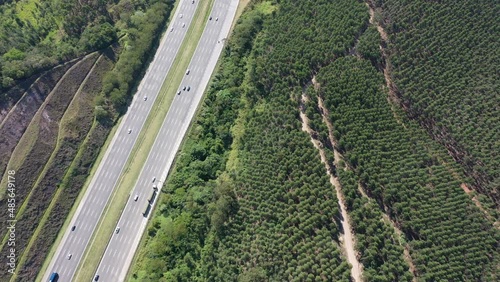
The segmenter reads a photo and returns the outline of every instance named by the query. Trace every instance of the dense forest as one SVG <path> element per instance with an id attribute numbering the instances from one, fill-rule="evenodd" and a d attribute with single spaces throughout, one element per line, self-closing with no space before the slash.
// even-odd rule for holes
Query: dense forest
<path id="1" fill-rule="evenodd" d="M 330 118 L 335 128 L 334 135 L 338 142 L 338 149 L 345 154 L 345 159 L 354 169 L 366 193 L 376 201 L 377 205 L 372 206 L 386 212 L 404 234 L 404 240 L 408 242 L 411 254 L 417 269 L 416 276 L 425 281 L 434 281 L 442 279 L 449 281 L 465 280 L 470 281 L 483 281 L 492 279 L 489 275 L 495 271 L 491 256 L 496 250 L 498 235 L 479 210 L 460 187 L 461 182 L 450 173 L 446 166 L 442 165 L 436 156 L 440 150 L 416 124 L 404 120 L 404 126 L 395 119 L 384 94 L 380 89 L 383 84 L 382 78 L 370 64 L 351 57 L 347 57 L 337 60 L 318 74 L 318 81 L 321 85 L 320 95 L 324 97 L 326 106 L 330 112 Z M 361 203 L 354 201 L 352 215 L 356 217 L 356 208 L 362 208 Z M 449 161 L 449 156 L 441 156 Z M 367 222 L 360 221 L 364 226 Z"/>
<path id="2" fill-rule="evenodd" d="M 500 142 L 500 118 L 498 105 L 500 105 L 500 83 L 498 78 L 500 55 L 500 43 L 498 39 L 499 21 L 498 22 L 499 7 L 498 2 L 489 0 L 433 1 L 418 0 L 414 1 L 385 0 L 376 2 L 382 25 L 386 27 L 389 37 L 388 53 L 392 70 L 392 75 L 397 86 L 399 95 L 409 107 L 412 118 L 417 118 L 433 137 L 444 145 L 457 161 L 462 164 L 475 189 L 495 201 L 498 209 L 500 202 Z"/>
<path id="3" fill-rule="evenodd" d="M 29 77 L 43 69 L 47 69 L 59 63 L 92 51 L 106 47 L 116 40 L 117 36 L 116 30 L 113 24 L 113 20 L 107 9 L 108 1 L 100 0 L 81 1 L 69 0 L 50 1 L 24 0 L 5 4 L 0 6 L 0 62 L 1 77 L 0 90 L 2 92 L 15 84 L 17 80 Z M 5 95 L 0 95 L 0 102 L 6 99 Z"/>
<path id="4" fill-rule="evenodd" d="M 388 44 L 382 41 L 376 26 L 370 24 L 367 4 L 356 1 L 297 0 L 265 1 L 256 0 L 251 2 L 237 23 L 225 49 L 223 57 L 200 112 L 176 161 L 175 167 L 162 191 L 161 198 L 131 273 L 132 281 L 352 281 L 351 267 L 346 258 L 337 196 L 310 138 L 318 140 L 326 153 L 331 173 L 338 177 L 355 238 L 363 279 L 369 281 L 497 281 L 499 233 L 492 221 L 464 191 L 463 186 L 478 182 L 441 141 L 427 129 L 408 104 L 393 104 L 382 72 L 394 64 L 395 80 L 416 81 L 413 77 L 401 76 L 405 66 L 397 66 L 397 39 Z M 378 8 L 375 19 L 400 28 L 395 18 L 384 18 L 387 12 Z M 299 114 L 302 110 L 308 118 L 313 134 L 304 133 Z M 422 16 L 425 10 L 417 9 L 399 16 Z M 487 95 L 474 100 L 479 104 L 489 99 Z M 444 116 L 443 107 L 431 110 Z M 495 189 L 491 181 L 488 195 L 492 196 Z M 419 41 L 416 48 L 422 51 L 424 41 Z M 481 104 L 480 108 L 495 109 L 491 105 Z M 412 92 L 403 92 L 412 102 Z M 499 171 L 491 166 L 493 176 Z M 428 2 L 424 5 L 442 5 Z"/>

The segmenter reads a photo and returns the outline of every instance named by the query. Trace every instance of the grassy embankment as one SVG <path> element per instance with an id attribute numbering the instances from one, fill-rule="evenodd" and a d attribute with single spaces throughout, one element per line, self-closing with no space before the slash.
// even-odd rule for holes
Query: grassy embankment
<path id="1" fill-rule="evenodd" d="M 56 148 L 48 163 L 50 165 L 49 172 L 58 183 L 58 187 L 48 207 L 44 212 L 39 224 L 29 242 L 27 250 L 20 259 L 18 277 L 23 280 L 34 280 L 36 273 L 40 268 L 69 212 L 81 188 L 86 175 L 88 174 L 89 166 L 95 158 L 96 152 L 95 148 L 90 148 L 89 143 L 95 142 L 99 146 L 103 143 L 105 136 L 97 136 L 99 125 L 94 124 L 94 99 L 101 87 L 101 83 L 104 73 L 111 69 L 113 63 L 112 59 L 113 55 L 109 48 L 98 60 L 80 87 L 60 122 L 60 129 Z"/>
<path id="2" fill-rule="evenodd" d="M 0 175 L 4 175 L 7 166 L 13 153 L 17 146 L 19 146 L 15 154 L 18 160 L 12 160 L 13 165 L 17 167 L 19 166 L 18 162 L 24 160 L 26 153 L 30 151 L 35 139 L 23 138 L 22 137 L 26 130 L 35 131 L 35 127 L 28 128 L 32 120 L 45 100 L 57 83 L 70 67 L 74 65 L 76 60 L 56 67 L 40 75 L 36 80 L 28 79 L 22 85 L 13 88 L 9 90 L 9 95 L 18 97 L 16 104 L 11 107 L 7 105 L 8 113 L 5 114 L 0 125 L 0 135 L 4 139 L 0 146 Z M 0 199 L 3 199 L 6 189 L 4 184 L 0 184 Z M 34 133 L 29 133 L 28 136 L 32 135 Z"/>
<path id="3" fill-rule="evenodd" d="M 18 256 L 22 255 L 35 229 L 38 225 L 43 213 L 48 206 L 57 187 L 58 179 L 62 178 L 64 167 L 66 160 L 56 155 L 65 153 L 57 150 L 57 136 L 60 128 L 59 123 L 81 82 L 85 77 L 97 58 L 97 54 L 88 56 L 69 70 L 53 91 L 47 102 L 39 111 L 32 121 L 26 133 L 35 135 L 24 135 L 25 140 L 34 139 L 34 143 L 26 142 L 31 146 L 31 150 L 23 151 L 27 154 L 14 154 L 9 166 L 16 171 L 16 183 L 18 188 L 16 191 L 28 193 L 25 200 L 17 205 L 18 212 L 16 216 L 16 251 Z M 18 157 L 26 157 L 20 162 L 18 167 L 13 166 L 15 161 L 19 161 Z M 7 236 L 3 241 L 3 248 L 7 248 L 6 242 Z M 51 161 L 57 159 L 56 163 Z"/>

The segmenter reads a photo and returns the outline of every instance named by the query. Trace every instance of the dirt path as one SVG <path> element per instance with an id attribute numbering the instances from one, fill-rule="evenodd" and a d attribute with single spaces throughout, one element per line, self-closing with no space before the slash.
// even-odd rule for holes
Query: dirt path
<path id="1" fill-rule="evenodd" d="M 342 216 L 341 221 L 343 232 L 343 236 L 338 237 L 342 243 L 348 262 L 352 265 L 351 276 L 355 282 L 362 281 L 362 264 L 358 261 L 357 254 L 355 250 L 355 244 L 351 226 L 343 198 L 340 183 L 337 178 L 330 173 L 331 169 L 326 157 L 323 144 L 319 141 L 313 138 L 314 134 L 313 130 L 309 126 L 309 121 L 301 107 L 300 115 L 302 122 L 302 130 L 308 133 L 311 137 L 311 141 L 320 154 L 321 160 L 324 164 L 331 183 L 335 188 L 339 206 L 340 206 Z M 301 105 L 305 104 L 308 100 L 308 96 L 302 95 Z M 314 78 L 312 83 L 315 83 Z"/>
<path id="2" fill-rule="evenodd" d="M 386 82 L 386 86 L 388 90 L 388 95 L 387 100 L 391 108 L 393 115 L 397 122 L 403 126 L 406 130 L 406 125 L 402 121 L 395 107 L 399 105 L 404 106 L 396 94 L 396 86 L 393 82 L 390 76 L 390 67 L 386 58 L 386 55 L 382 46 L 379 46 L 383 61 L 384 62 L 383 67 L 383 72 L 384 78 Z M 388 42 L 388 36 L 384 29 L 374 21 L 375 12 L 371 3 L 365 3 L 369 9 L 370 18 L 368 22 L 376 27 L 383 41 L 386 43 Z"/>

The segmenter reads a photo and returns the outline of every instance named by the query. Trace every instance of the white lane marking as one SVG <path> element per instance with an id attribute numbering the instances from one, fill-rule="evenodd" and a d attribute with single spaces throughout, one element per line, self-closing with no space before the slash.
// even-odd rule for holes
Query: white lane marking
<path id="1" fill-rule="evenodd" d="M 81 245 L 82 243 L 83 238 L 80 238 L 78 241 L 78 245 Z"/>

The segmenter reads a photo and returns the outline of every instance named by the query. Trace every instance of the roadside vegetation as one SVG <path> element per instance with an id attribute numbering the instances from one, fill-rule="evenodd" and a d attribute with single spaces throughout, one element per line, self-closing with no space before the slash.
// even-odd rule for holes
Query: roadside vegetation
<path id="1" fill-rule="evenodd" d="M 168 0 L 142 0 L 135 3 L 135 9 L 130 9 L 125 0 L 123 5 L 118 5 L 113 8 L 113 13 L 121 16 L 131 13 L 126 19 L 122 20 L 121 24 L 125 25 L 126 34 L 120 41 L 121 45 L 124 47 L 114 69 L 105 76 L 103 83 L 102 95 L 104 99 L 98 100 L 97 105 L 100 110 L 96 113 L 98 118 L 109 116 L 115 117 L 125 113 L 128 105 L 132 99 L 135 88 L 138 84 L 137 77 L 142 77 L 150 60 L 152 59 L 169 15 L 173 7 L 173 2 Z M 144 10 L 133 13 L 137 9 Z"/>
<path id="2" fill-rule="evenodd" d="M 256 11 L 243 15 L 236 26 L 227 47 L 223 51 L 222 62 L 209 89 L 199 113 L 200 117 L 196 118 L 188 134 L 184 148 L 177 158 L 176 164 L 168 179 L 167 185 L 162 191 L 167 194 L 159 200 L 156 211 L 157 215 L 148 229 L 146 246 L 140 252 L 132 270 L 131 280 L 136 281 L 165 281 L 174 277 L 183 281 L 193 281 L 196 277 L 196 273 L 189 273 L 200 259 L 205 242 L 204 236 L 210 231 L 210 216 L 208 209 L 219 209 L 218 214 L 222 219 L 227 216 L 228 209 L 234 202 L 232 191 L 228 189 L 217 188 L 219 197 L 224 199 L 218 202 L 219 208 L 213 203 L 217 177 L 223 169 L 232 140 L 231 127 L 237 117 L 240 106 L 239 97 L 241 91 L 238 86 L 244 78 L 246 62 L 255 36 L 262 26 L 264 16 L 261 12 Z M 221 91 L 230 85 L 232 91 Z M 189 260 L 189 264 L 183 261 L 184 256 Z M 167 264 L 162 263 L 166 260 Z"/>

